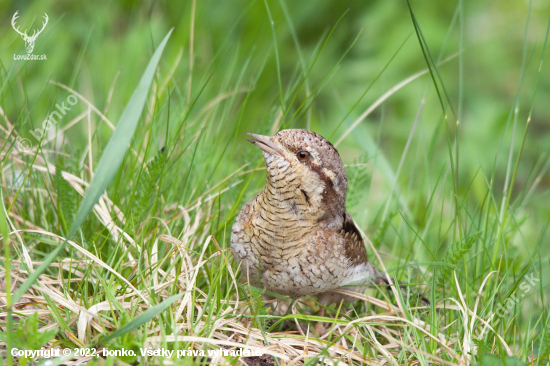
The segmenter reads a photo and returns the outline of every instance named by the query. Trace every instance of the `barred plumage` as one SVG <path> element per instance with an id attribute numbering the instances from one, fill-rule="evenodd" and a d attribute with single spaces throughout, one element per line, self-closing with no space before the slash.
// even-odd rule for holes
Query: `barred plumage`
<path id="1" fill-rule="evenodd" d="M 341 300 L 342 296 L 329 292 L 352 283 L 369 284 L 380 272 L 367 261 L 367 255 L 362 238 L 345 207 L 347 183 L 346 173 L 338 152 L 327 140 L 311 131 L 294 129 L 281 131 L 274 137 L 249 134 L 257 140 L 248 140 L 261 148 L 267 167 L 266 186 L 242 208 L 232 229 L 231 244 L 234 256 L 241 265 L 241 272 L 252 284 L 274 292 L 295 297 L 306 295 L 317 295 L 326 303 Z M 355 287 L 346 289 L 360 291 L 363 289 Z M 354 298 L 343 298 L 349 301 Z"/>

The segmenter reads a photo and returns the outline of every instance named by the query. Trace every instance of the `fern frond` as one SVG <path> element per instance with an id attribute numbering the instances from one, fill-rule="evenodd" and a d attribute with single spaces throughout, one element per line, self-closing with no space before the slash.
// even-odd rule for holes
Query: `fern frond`
<path id="1" fill-rule="evenodd" d="M 352 207 L 358 204 L 363 196 L 368 187 L 368 176 L 367 165 L 368 157 L 366 153 L 357 158 L 352 165 L 348 166 L 347 171 L 348 182 L 347 197 L 347 206 Z"/>
<path id="2" fill-rule="evenodd" d="M 73 188 L 62 176 L 62 171 L 66 170 L 65 162 L 61 159 L 57 165 L 56 163 L 56 172 L 53 180 L 53 184 L 57 197 L 57 203 L 58 219 L 63 228 L 66 233 L 70 225 L 74 219 L 77 206 L 78 205 L 76 192 Z"/>
<path id="3" fill-rule="evenodd" d="M 481 231 L 467 237 L 461 241 L 458 241 L 449 247 L 444 259 L 445 266 L 442 266 L 438 272 L 436 278 L 436 283 L 438 287 L 443 286 L 446 279 L 448 278 L 451 271 L 456 264 L 468 251 L 476 240 L 481 236 L 483 232 Z"/>
<path id="4" fill-rule="evenodd" d="M 165 166 L 166 160 L 166 155 L 163 148 L 158 155 L 150 162 L 147 165 L 137 183 L 136 196 L 132 210 L 132 215 L 134 222 L 139 222 L 142 218 L 152 206 L 153 200 L 156 195 L 157 187 L 157 183 L 161 176 Z"/>

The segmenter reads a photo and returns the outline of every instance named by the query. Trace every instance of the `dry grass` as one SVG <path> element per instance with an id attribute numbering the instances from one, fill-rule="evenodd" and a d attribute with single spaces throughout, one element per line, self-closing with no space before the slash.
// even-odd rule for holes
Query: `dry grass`
<path id="1" fill-rule="evenodd" d="M 183 232 L 177 237 L 168 234 L 148 235 L 139 240 L 152 244 L 150 251 L 142 252 L 137 239 L 123 230 L 125 218 L 122 212 L 105 193 L 94 207 L 95 216 L 108 232 L 110 241 L 118 243 L 126 253 L 117 271 L 88 250 L 78 241 L 68 240 L 74 254 L 51 264 L 51 271 L 41 275 L 30 291 L 14 307 L 16 317 L 23 317 L 37 311 L 44 325 L 41 330 L 60 328 L 52 307 L 64 312 L 70 330 L 63 330 L 64 335 L 80 348 L 91 343 L 100 335 L 114 332 L 118 327 L 105 313 L 115 316 L 118 311 L 130 310 L 135 317 L 151 306 L 151 296 L 159 303 L 175 293 L 184 293 L 183 299 L 171 307 L 169 318 L 173 328 L 173 334 L 166 334 L 165 329 L 152 319 L 144 334 L 144 347 L 155 347 L 176 342 L 195 349 L 226 347 L 258 350 L 277 359 L 281 364 L 301 365 L 319 355 L 326 363 L 390 365 L 425 363 L 447 365 L 467 365 L 476 353 L 472 338 L 476 329 L 483 327 L 494 332 L 490 325 L 479 316 L 478 299 L 474 308 L 470 310 L 463 296 L 445 299 L 436 305 L 440 329 L 432 330 L 425 320 L 430 309 L 425 307 L 411 308 L 397 295 L 397 304 L 349 291 L 340 291 L 372 305 L 370 312 L 353 316 L 353 308 L 337 318 L 322 319 L 331 324 L 323 336 L 317 337 L 309 330 L 317 318 L 297 309 L 310 309 L 311 300 L 301 299 L 284 318 L 271 314 L 266 315 L 268 319 L 294 321 L 297 329 L 270 332 L 253 326 L 251 316 L 259 298 L 250 292 L 245 295 L 234 270 L 230 250 L 221 248 L 209 231 L 208 219 L 213 209 L 212 196 L 206 196 L 216 185 L 187 207 L 167 202 L 167 214 L 164 218 L 151 218 L 160 222 L 159 226 L 169 232 L 168 222 L 183 220 Z M 66 239 L 24 219 L 20 210 L 32 203 L 18 202 L 9 213 L 10 239 L 23 260 L 12 260 L 11 276 L 13 280 L 12 291 L 29 275 L 22 262 L 31 270 L 41 263 L 33 260 L 30 254 L 41 240 L 47 239 L 58 245 Z M 205 306 L 213 300 L 197 283 L 198 279 L 208 282 L 206 266 L 216 267 L 228 274 L 231 281 L 229 299 Z M 91 306 L 71 284 L 85 282 L 97 285 L 104 283 L 106 277 L 117 278 L 111 283 L 110 292 L 123 294 L 112 299 L 96 294 Z M 147 288 L 136 288 L 119 269 L 137 270 L 137 260 L 131 252 L 136 252 L 150 271 L 140 274 L 141 282 L 149 284 Z M 32 167 L 32 178 L 48 181 L 48 176 L 55 175 L 55 168 L 38 155 Z M 23 154 L 33 156 L 33 151 L 23 152 L 13 149 L 7 157 L 8 165 L 20 172 L 25 170 Z M 83 195 L 89 183 L 63 170 L 62 176 L 78 194 Z M 465 332 L 448 333 L 454 324 L 445 324 L 444 312 L 457 311 Z M 27 186 L 28 194 L 47 196 L 47 190 L 35 190 Z M 499 334 L 494 333 L 509 355 L 514 353 Z M 227 360 L 222 356 L 208 361 L 214 364 L 227 364 Z M 170 250 L 166 256 L 159 257 L 158 248 L 163 245 Z M 77 364 L 94 359 L 90 357 L 64 362 L 68 364 Z M 435 345 L 431 353 L 422 349 L 430 342 Z M 215 253 L 205 255 L 209 246 Z M 0 298 L 5 302 L 6 293 L 2 291 Z M 55 346 L 59 343 L 53 339 L 49 346 Z M 245 166 L 229 175 L 237 175 Z M 3 184 L 6 189 L 8 183 L 4 176 Z M 371 243 L 371 248 L 380 260 L 379 256 Z M 54 195 L 52 205 L 58 204 Z M 299 320 L 306 320 L 307 324 L 300 324 Z M 476 292 L 483 293 L 483 287 Z"/>
<path id="2" fill-rule="evenodd" d="M 543 244 L 544 234 L 537 217 L 525 216 L 550 165 L 546 155 L 532 168 L 520 193 L 512 192 L 517 169 L 512 169 L 512 156 L 519 163 L 525 137 L 518 153 L 513 145 L 519 113 L 515 113 L 506 174 L 478 170 L 466 186 L 454 173 L 460 139 L 458 130 L 440 134 L 439 126 L 450 123 L 441 100 L 445 118 L 432 135 L 433 149 L 427 147 L 419 120 L 431 98 L 427 87 L 407 139 L 398 164 L 388 162 L 379 144 L 360 126 L 366 117 L 404 86 L 435 70 L 421 70 L 391 87 L 354 119 L 334 141 L 341 148 L 353 138 L 371 160 L 366 164 L 349 164 L 349 168 L 373 169 L 369 187 L 350 187 L 377 193 L 359 203 L 379 207 L 378 213 L 359 208 L 356 215 L 370 214 L 360 227 L 375 224 L 368 232 L 374 243 L 362 232 L 372 260 L 403 282 L 410 282 L 413 293 L 421 286 L 432 306 L 419 307 L 402 298 L 399 291 L 374 289 L 366 294 L 339 290 L 358 299 L 354 305 L 330 308 L 327 317 L 316 316 L 320 305 L 310 298 L 265 300 L 262 291 L 247 284 L 240 276 L 229 249 L 229 232 L 237 211 L 262 184 L 254 184 L 254 174 L 262 169 L 259 156 L 251 155 L 237 143 L 241 133 L 241 119 L 259 76 L 246 85 L 249 69 L 236 69 L 238 58 L 210 66 L 223 76 L 217 79 L 193 77 L 194 21 L 193 17 L 188 70 L 179 76 L 184 48 L 180 49 L 171 66 L 161 64 L 145 109 L 147 113 L 133 139 L 119 173 L 93 206 L 92 214 L 73 237 L 65 237 L 68 231 L 62 211 L 71 193 L 83 198 L 97 173 L 97 160 L 115 126 L 107 117 L 119 74 L 112 82 L 103 110 L 92 102 L 92 97 L 57 82 L 48 85 L 78 95 L 80 111 L 45 139 L 41 148 L 22 149 L 18 126 L 0 106 L 1 184 L 9 231 L 0 278 L 11 278 L 0 283 L 0 319 L 9 319 L 8 293 L 16 292 L 55 247 L 68 242 L 58 257 L 11 309 L 15 328 L 37 311 L 41 323 L 39 331 L 58 330 L 44 347 L 60 348 L 137 349 L 150 347 L 179 350 L 255 349 L 270 357 L 256 358 L 212 357 L 108 359 L 72 356 L 57 361 L 70 366 L 83 363 L 202 364 L 262 364 L 301 365 L 324 364 L 357 365 L 471 365 L 480 359 L 480 338 L 493 354 L 517 356 L 533 364 L 537 360 L 542 329 L 550 329 L 545 312 L 547 286 L 538 287 L 535 295 L 516 305 L 511 313 L 497 320 L 493 312 L 497 304 L 507 301 L 531 266 L 545 272 Z M 272 133 L 292 125 L 311 126 L 311 101 L 325 80 L 310 89 L 306 67 L 279 92 L 281 105 L 276 105 L 256 133 Z M 434 282 L 444 251 L 466 240 L 472 232 L 484 232 L 476 246 L 458 259 L 441 289 Z M 167 164 L 155 178 L 154 190 L 139 197 L 143 177 L 152 172 L 152 159 L 161 155 L 159 147 L 166 147 Z M 84 152 L 65 153 L 63 142 L 74 128 L 85 132 Z M 136 201 L 145 196 L 144 217 L 135 217 Z M 312 331 L 317 323 L 324 322 L 326 332 L 319 336 Z M 450 160 L 437 167 L 435 156 L 445 156 Z M 505 176 L 502 192 L 496 182 L 498 173 Z M 54 177 L 59 177 L 69 185 L 62 190 Z M 73 161 L 73 165 L 63 171 L 61 161 Z M 526 251 L 525 255 L 506 254 L 513 249 Z M 438 112 L 424 119 L 442 120 Z M 325 76 L 329 79 L 336 65 L 331 65 Z M 476 178 L 483 182 L 472 190 Z M 531 239 L 542 231 L 537 243 Z M 432 69 L 443 64 L 431 62 Z"/>

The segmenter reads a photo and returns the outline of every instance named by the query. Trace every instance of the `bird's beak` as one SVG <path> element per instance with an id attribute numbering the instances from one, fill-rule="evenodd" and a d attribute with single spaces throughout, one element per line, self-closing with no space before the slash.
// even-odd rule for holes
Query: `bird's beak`
<path id="1" fill-rule="evenodd" d="M 247 139 L 247 140 L 257 146 L 264 151 L 270 154 L 284 156 L 282 151 L 276 144 L 272 142 L 271 137 L 249 133 L 246 133 L 257 140 Z"/>

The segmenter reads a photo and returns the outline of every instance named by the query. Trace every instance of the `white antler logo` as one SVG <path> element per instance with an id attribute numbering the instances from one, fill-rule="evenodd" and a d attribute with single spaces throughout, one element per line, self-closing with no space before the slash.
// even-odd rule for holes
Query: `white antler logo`
<path id="1" fill-rule="evenodd" d="M 25 43 L 25 47 L 26 47 L 28 53 L 32 53 L 34 46 L 36 40 L 39 34 L 43 31 L 47 24 L 49 19 L 46 12 L 44 16 L 45 20 L 43 23 L 42 29 L 38 31 L 34 30 L 33 34 L 30 36 L 27 35 L 27 31 L 26 29 L 24 33 L 20 31 L 19 32 L 19 27 L 16 27 L 16 20 L 18 17 L 18 12 L 17 10 L 12 19 L 12 20 L 11 24 L 15 31 L 21 35 Z"/>

